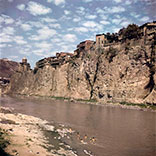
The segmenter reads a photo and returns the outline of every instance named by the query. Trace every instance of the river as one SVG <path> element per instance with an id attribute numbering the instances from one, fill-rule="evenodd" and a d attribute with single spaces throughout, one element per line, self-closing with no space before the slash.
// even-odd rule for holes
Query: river
<path id="1" fill-rule="evenodd" d="M 73 130 L 78 131 L 83 140 L 84 135 L 87 135 L 88 141 L 89 142 L 89 138 L 95 137 L 96 141 L 93 143 L 89 143 L 85 145 L 79 144 L 73 146 L 78 149 L 81 146 L 82 149 L 86 149 L 92 151 L 93 155 L 100 156 L 152 156 L 156 155 L 156 113 L 148 111 L 133 110 L 120 108 L 118 107 L 113 107 L 94 105 L 85 104 L 77 102 L 69 102 L 65 101 L 48 99 L 44 98 L 24 97 L 25 96 L 11 97 L 5 96 L 0 98 L 1 106 L 14 108 L 16 112 L 34 116 L 48 121 L 57 123 L 65 125 L 71 127 Z"/>

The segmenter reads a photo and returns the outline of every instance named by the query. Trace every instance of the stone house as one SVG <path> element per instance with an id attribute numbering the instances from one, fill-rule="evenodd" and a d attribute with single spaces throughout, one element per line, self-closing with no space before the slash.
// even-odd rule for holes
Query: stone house
<path id="1" fill-rule="evenodd" d="M 18 71 L 22 72 L 25 71 L 29 71 L 30 69 L 30 65 L 31 64 L 27 63 L 27 59 L 25 57 L 21 60 L 23 61 L 19 63 L 19 67 Z"/>
<path id="2" fill-rule="evenodd" d="M 93 46 L 95 43 L 95 41 L 90 40 L 86 40 L 82 42 L 80 42 L 77 46 L 77 48 L 74 52 L 74 56 L 78 57 L 82 57 L 84 54 L 85 52 L 86 54 L 86 51 L 90 50 Z"/>
<path id="3" fill-rule="evenodd" d="M 155 33 L 156 33 L 156 21 L 154 21 L 152 22 L 143 24 L 143 25 L 139 27 L 143 36 L 149 35 L 149 36 Z"/>
<path id="4" fill-rule="evenodd" d="M 109 35 L 107 34 L 109 33 L 105 34 L 97 34 L 96 37 L 96 46 L 99 47 L 103 47 L 109 44 L 114 42 L 123 41 L 124 35 L 123 37 L 124 31 L 128 28 L 122 28 L 118 33 Z M 146 38 L 147 36 L 152 38 L 155 33 L 156 35 L 156 21 L 152 21 L 154 22 L 150 22 L 146 23 L 139 27 L 139 33 L 140 35 L 145 37 Z"/>
<path id="5" fill-rule="evenodd" d="M 72 53 L 64 52 L 59 52 L 61 53 L 56 53 L 56 57 L 59 58 L 69 58 L 73 56 L 73 54 Z"/>
<path id="6" fill-rule="evenodd" d="M 96 46 L 99 47 L 103 47 L 105 43 L 106 44 L 108 42 L 107 38 L 105 34 L 97 34 L 96 37 Z"/>
<path id="7" fill-rule="evenodd" d="M 71 59 L 73 59 L 71 58 L 75 55 L 74 54 L 66 52 L 59 52 L 61 53 L 56 53 L 56 56 L 46 58 L 42 59 L 37 62 L 36 63 L 36 69 L 40 68 L 44 68 L 43 67 L 48 65 L 49 67 L 49 65 L 55 68 L 58 66 L 67 62 Z"/>

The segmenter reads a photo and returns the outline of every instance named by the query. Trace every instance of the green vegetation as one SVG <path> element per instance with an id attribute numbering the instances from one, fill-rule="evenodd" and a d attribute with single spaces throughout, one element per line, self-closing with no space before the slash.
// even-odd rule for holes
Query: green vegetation
<path id="1" fill-rule="evenodd" d="M 141 103 L 140 104 L 138 103 L 132 103 L 124 102 L 120 102 L 121 105 L 133 106 L 137 106 L 143 108 L 149 108 L 155 110 L 156 110 L 156 106 L 154 105 Z"/>
<path id="2" fill-rule="evenodd" d="M 136 38 L 137 40 L 140 36 L 140 30 L 138 26 L 139 25 L 133 24 L 129 24 L 127 28 L 125 29 L 123 29 L 123 37 L 124 41 L 126 39 L 131 39 Z"/>
<path id="3" fill-rule="evenodd" d="M 8 135 L 6 131 L 0 128 L 0 154 L 3 156 L 11 156 L 5 152 L 4 149 L 9 145 L 9 141 L 6 139 L 7 135 Z"/>
<path id="4" fill-rule="evenodd" d="M 106 51 L 105 55 L 106 53 L 106 56 L 107 60 L 108 58 L 108 60 L 110 64 L 113 60 L 113 59 L 117 54 L 117 50 L 111 47 L 110 47 L 108 51 Z"/>
<path id="5" fill-rule="evenodd" d="M 118 53 L 117 49 L 110 47 L 108 50 L 104 51 L 104 49 L 100 48 L 98 48 L 98 51 L 100 54 L 104 54 L 105 58 L 109 61 L 109 63 L 113 61 L 113 59 Z"/>
<path id="6" fill-rule="evenodd" d="M 6 148 L 8 144 L 9 146 L 9 141 L 7 140 L 6 139 L 7 134 L 6 131 L 0 128 L 0 148 L 4 149 L 5 148 Z"/>
<path id="7" fill-rule="evenodd" d="M 95 99 L 76 99 L 76 101 L 89 102 L 94 103 L 92 102 L 97 102 L 97 100 Z"/>
<path id="8" fill-rule="evenodd" d="M 123 101 L 124 102 L 119 102 L 119 104 L 127 106 L 136 106 L 142 108 L 146 108 L 154 110 L 156 110 L 156 104 L 151 105 L 153 104 L 143 103 L 131 103 Z M 51 96 L 47 96 L 47 98 L 51 98 L 57 100 L 63 100 L 74 101 L 83 102 L 90 103 L 94 103 L 99 102 L 95 99 L 76 99 L 64 97 Z M 117 103 L 112 101 L 111 101 L 107 101 L 107 103 Z M 41 98 L 46 96 L 35 95 L 38 97 L 42 97 Z"/>
<path id="9" fill-rule="evenodd" d="M 108 41 L 108 43 L 113 43 L 113 41 L 117 42 L 118 41 L 118 37 L 117 33 L 111 33 L 113 34 L 108 33 L 105 35 Z"/>
<path id="10" fill-rule="evenodd" d="M 34 74 L 36 74 L 38 70 L 38 68 L 36 66 L 33 71 Z"/>
<path id="11" fill-rule="evenodd" d="M 75 101 L 88 102 L 93 102 L 91 103 L 96 102 L 98 101 L 95 99 L 74 99 Z M 58 100 L 72 100 L 72 98 L 62 97 L 51 96 L 51 98 Z"/>
<path id="12" fill-rule="evenodd" d="M 45 97 L 50 98 L 57 100 L 62 100 L 75 101 L 88 102 L 92 102 L 90 103 L 97 102 L 97 100 L 95 99 L 74 99 L 69 97 L 65 97 L 53 96 L 47 96 L 35 95 L 35 96 L 43 98 L 41 97 Z M 24 96 L 28 96 L 23 94 L 22 94 Z"/>
<path id="13" fill-rule="evenodd" d="M 91 54 L 87 53 L 86 55 L 89 60 L 91 59 Z"/>
<path id="14" fill-rule="evenodd" d="M 103 49 L 100 47 L 97 49 L 98 53 L 104 54 L 104 49 Z"/>
<path id="15" fill-rule="evenodd" d="M 70 100 L 70 98 L 63 97 L 51 96 L 51 98 L 53 98 L 57 100 Z"/>

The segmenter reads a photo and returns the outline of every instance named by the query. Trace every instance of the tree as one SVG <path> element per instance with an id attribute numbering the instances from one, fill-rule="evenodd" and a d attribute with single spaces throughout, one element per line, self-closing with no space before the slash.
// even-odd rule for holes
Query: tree
<path id="1" fill-rule="evenodd" d="M 137 40 L 140 36 L 140 30 L 138 26 L 139 25 L 133 24 L 129 24 L 127 28 L 125 30 L 124 28 L 123 35 L 123 39 L 130 39 L 137 38 Z"/>

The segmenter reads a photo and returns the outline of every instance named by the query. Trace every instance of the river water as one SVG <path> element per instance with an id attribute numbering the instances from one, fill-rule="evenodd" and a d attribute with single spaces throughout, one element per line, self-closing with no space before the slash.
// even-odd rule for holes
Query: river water
<path id="1" fill-rule="evenodd" d="M 110 107 L 95 105 L 84 104 L 76 102 L 76 103 L 57 100 L 53 100 L 44 98 L 20 97 L 0 97 L 1 106 L 10 107 L 14 108 L 15 111 L 29 115 L 32 115 L 48 121 L 66 125 L 70 127 L 74 130 L 78 132 L 83 139 L 84 135 L 87 135 L 88 141 L 87 145 L 78 144 L 73 146 L 78 149 L 81 146 L 82 149 L 86 149 L 92 151 L 93 155 L 100 156 L 156 156 L 156 113 L 152 112 L 145 112 L 143 111 L 126 109 L 114 107 Z M 90 143 L 89 138 L 96 137 L 95 143 Z M 85 155 L 81 153 L 80 156 Z"/>

